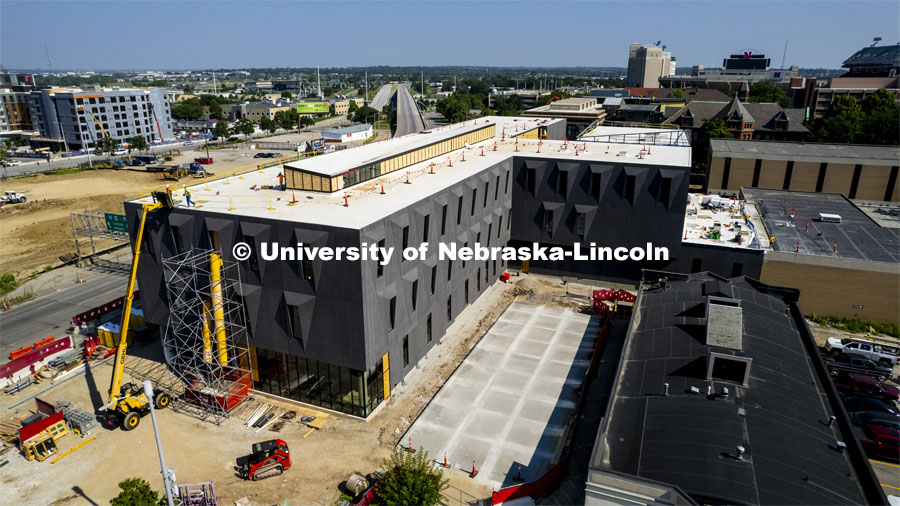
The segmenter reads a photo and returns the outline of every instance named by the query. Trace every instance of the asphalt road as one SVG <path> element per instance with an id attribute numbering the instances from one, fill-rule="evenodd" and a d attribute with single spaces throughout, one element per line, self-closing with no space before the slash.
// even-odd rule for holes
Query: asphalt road
<path id="1" fill-rule="evenodd" d="M 99 157 L 92 155 L 82 155 L 84 156 L 64 157 L 59 157 L 52 160 L 48 163 L 45 159 L 38 160 L 22 158 L 17 158 L 22 164 L 15 166 L 9 166 L 0 168 L 0 174 L 3 177 L 11 177 L 22 174 L 48 171 L 57 168 L 75 167 L 80 163 L 86 163 L 90 161 L 107 161 L 127 158 L 127 155 L 115 156 L 110 156 L 104 155 Z M 180 149 L 184 152 L 193 151 L 199 151 L 203 150 L 205 144 L 200 141 L 196 141 L 191 145 L 186 146 L 181 143 L 175 143 L 151 147 L 147 153 L 133 153 L 134 155 L 141 154 L 168 152 L 175 149 Z"/>
<path id="2" fill-rule="evenodd" d="M 371 101 L 370 106 L 371 107 L 379 111 L 386 105 L 389 99 L 391 94 L 391 90 L 392 86 L 389 84 L 381 87 L 374 97 Z"/>
<path id="3" fill-rule="evenodd" d="M 127 276 L 112 274 L 103 274 L 83 282 L 14 307 L 0 315 L 0 360 L 5 360 L 10 350 L 17 349 L 49 336 L 60 337 L 66 335 L 72 317 L 76 315 L 122 296 L 126 292 Z"/>
<path id="4" fill-rule="evenodd" d="M 395 137 L 421 132 L 425 129 L 416 104 L 408 89 L 404 86 L 399 86 L 397 92 L 397 125 Z"/>

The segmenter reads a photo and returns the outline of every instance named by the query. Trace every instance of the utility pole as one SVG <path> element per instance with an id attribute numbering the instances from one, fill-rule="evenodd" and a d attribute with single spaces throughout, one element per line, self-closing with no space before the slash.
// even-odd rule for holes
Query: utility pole
<path id="1" fill-rule="evenodd" d="M 143 381 L 143 391 L 149 402 L 151 418 L 155 436 L 161 468 L 161 473 L 163 477 L 168 506 L 174 506 L 174 497 L 177 487 L 173 469 L 168 468 L 165 463 L 163 450 L 154 410 L 153 403 L 153 393 L 152 384 L 149 380 Z"/>
<path id="2" fill-rule="evenodd" d="M 367 75 L 367 71 L 365 71 L 365 103 L 367 106 L 369 102 L 368 97 L 368 86 Z"/>
<path id="3" fill-rule="evenodd" d="M 214 96 L 218 97 L 217 92 L 216 79 L 215 72 L 212 73 L 213 78 L 214 90 Z"/>
<path id="4" fill-rule="evenodd" d="M 319 69 L 318 65 L 317 68 L 317 82 L 318 92 L 320 99 L 320 100 L 324 98 L 321 87 Z"/>

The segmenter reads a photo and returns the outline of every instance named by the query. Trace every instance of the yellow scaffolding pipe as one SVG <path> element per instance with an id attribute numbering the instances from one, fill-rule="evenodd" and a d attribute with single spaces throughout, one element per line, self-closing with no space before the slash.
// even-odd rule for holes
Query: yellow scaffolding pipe
<path id="1" fill-rule="evenodd" d="M 228 357 L 226 335 L 224 324 L 224 314 L 222 290 L 221 277 L 221 272 L 223 265 L 222 256 L 216 253 L 210 253 L 211 287 L 211 291 L 213 311 L 213 317 L 217 346 L 217 357 L 219 364 L 224 366 L 228 364 Z"/>

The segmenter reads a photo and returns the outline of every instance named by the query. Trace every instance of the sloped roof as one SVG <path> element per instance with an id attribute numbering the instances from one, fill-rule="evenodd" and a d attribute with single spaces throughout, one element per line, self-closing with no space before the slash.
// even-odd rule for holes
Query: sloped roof
<path id="1" fill-rule="evenodd" d="M 752 115 L 746 109 L 740 100 L 736 97 L 731 101 L 727 110 L 724 116 L 724 119 L 728 119 L 734 117 L 740 118 L 744 122 L 756 122 Z"/>
<path id="2" fill-rule="evenodd" d="M 777 130 L 791 132 L 807 132 L 808 130 L 803 124 L 806 112 L 802 109 L 784 109 L 776 103 L 743 103 L 734 98 L 731 102 L 717 101 L 694 101 L 689 103 L 685 107 L 672 112 L 666 111 L 667 118 L 662 122 L 666 124 L 678 124 L 678 120 L 688 109 L 693 115 L 693 128 L 700 128 L 704 121 L 710 118 L 718 118 L 726 120 L 733 110 L 739 111 L 744 121 L 751 121 L 755 123 L 754 130 L 775 130 L 774 121 L 778 114 L 783 111 L 788 118 L 789 122 L 787 130 Z"/>
<path id="3" fill-rule="evenodd" d="M 685 94 L 685 101 L 690 102 L 699 100 L 708 101 L 729 101 L 728 95 L 716 89 L 696 88 L 683 88 L 682 90 Z M 676 88 L 661 88 L 659 89 L 649 89 L 644 96 L 655 98 L 667 98 L 671 92 Z"/>
<path id="4" fill-rule="evenodd" d="M 854 66 L 874 65 L 883 66 L 900 66 L 900 43 L 895 45 L 885 46 L 867 47 L 860 50 L 853 54 L 842 63 L 842 67 L 848 68 Z"/>

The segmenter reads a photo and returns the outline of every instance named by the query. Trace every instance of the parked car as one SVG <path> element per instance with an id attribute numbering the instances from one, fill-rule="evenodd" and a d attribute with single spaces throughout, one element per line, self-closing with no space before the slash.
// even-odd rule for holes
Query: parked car
<path id="1" fill-rule="evenodd" d="M 897 416 L 871 411 L 861 411 L 850 414 L 850 418 L 853 423 L 860 426 L 873 425 L 877 425 L 891 428 L 896 430 L 900 430 L 900 420 Z"/>
<path id="2" fill-rule="evenodd" d="M 254 156 L 254 158 L 264 158 L 267 156 L 266 153 L 256 153 Z"/>
<path id="3" fill-rule="evenodd" d="M 123 149 L 118 149 L 112 152 L 113 157 L 114 156 L 118 156 L 127 155 L 127 150 Z"/>
<path id="4" fill-rule="evenodd" d="M 145 162 L 141 160 L 137 159 L 131 159 L 129 163 L 130 166 L 144 166 L 145 164 Z"/>
<path id="5" fill-rule="evenodd" d="M 190 141 L 186 141 L 182 144 L 185 146 L 193 145 L 194 144 L 193 141 L 192 141 L 188 140 Z"/>
<path id="6" fill-rule="evenodd" d="M 238 141 L 239 139 L 238 137 L 234 136 L 227 138 L 228 143 L 229 142 Z"/>
<path id="7" fill-rule="evenodd" d="M 21 161 L 17 160 L 8 160 L 6 163 L 7 166 L 17 166 L 21 164 Z"/>
<path id="8" fill-rule="evenodd" d="M 213 158 L 209 157 L 198 157 L 200 158 L 196 158 L 193 160 L 197 163 L 206 165 L 214 163 L 213 162 Z"/>
<path id="9" fill-rule="evenodd" d="M 869 425 L 863 429 L 867 437 L 859 440 L 865 452 L 870 458 L 883 459 L 888 459 L 896 461 L 900 458 L 900 431 L 887 427 L 876 425 Z"/>
<path id="10" fill-rule="evenodd" d="M 890 378 L 893 372 L 892 367 L 884 365 L 880 365 L 866 358 L 847 353 L 843 353 L 835 360 L 827 361 L 826 364 L 830 371 L 833 375 L 844 374 L 853 372 L 863 374 L 877 378 L 880 381 L 884 381 Z"/>
<path id="11" fill-rule="evenodd" d="M 845 376 L 834 379 L 835 386 L 840 393 L 850 396 L 859 396 L 872 397 L 896 402 L 900 397 L 900 390 L 893 386 L 884 384 L 871 377 L 855 373 L 851 373 Z"/>
<path id="12" fill-rule="evenodd" d="M 843 402 L 846 410 L 851 413 L 855 412 L 866 411 L 877 412 L 898 417 L 900 417 L 900 410 L 893 406 L 881 400 L 867 397 L 848 397 L 843 399 Z"/>
<path id="13" fill-rule="evenodd" d="M 900 349 L 876 343 L 862 339 L 838 338 L 832 337 L 827 339 L 826 346 L 826 351 L 833 354 L 851 354 L 869 359 L 876 362 L 892 365 L 900 363 Z"/>

